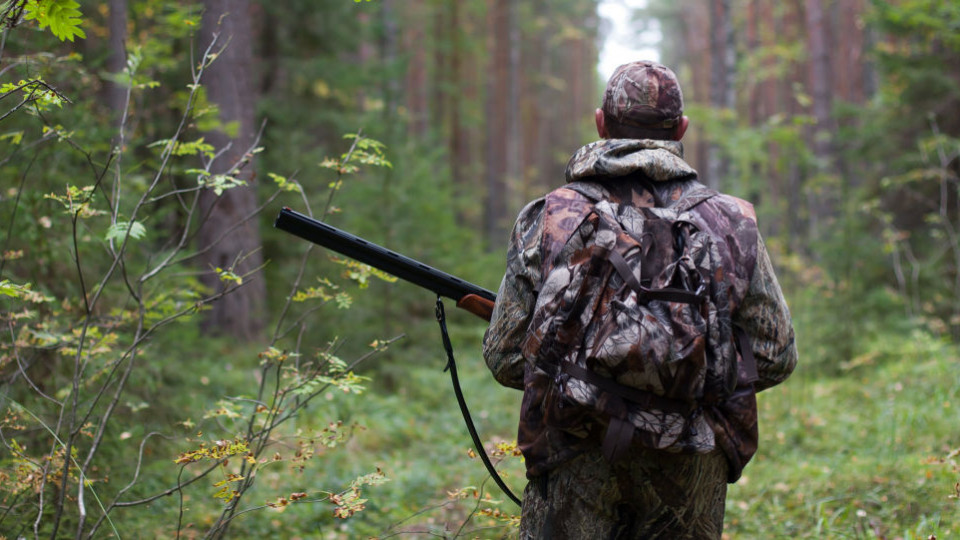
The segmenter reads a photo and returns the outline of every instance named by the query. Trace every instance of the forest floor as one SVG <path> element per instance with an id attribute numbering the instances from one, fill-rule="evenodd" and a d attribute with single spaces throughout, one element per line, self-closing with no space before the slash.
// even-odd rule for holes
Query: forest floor
<path id="1" fill-rule="evenodd" d="M 761 448 L 739 482 L 730 487 L 726 501 L 726 538 L 828 538 L 939 539 L 960 537 L 960 473 L 958 453 L 960 446 L 960 372 L 956 368 L 957 348 L 922 336 L 912 336 L 912 358 L 889 359 L 875 354 L 845 364 L 829 375 L 801 365 L 788 383 L 760 394 Z M 303 430 L 315 429 L 336 418 L 362 426 L 347 445 L 319 457 L 308 476 L 299 478 L 305 489 L 331 489 L 380 467 L 391 481 L 364 490 L 366 509 L 347 520 L 333 520 L 327 507 L 300 505 L 273 519 L 294 537 L 352 538 L 376 536 L 497 538 L 510 535 L 518 510 L 489 480 L 480 459 L 470 457 L 471 444 L 443 366 L 443 351 L 438 339 L 433 365 L 403 370 L 392 391 L 376 390 L 376 380 L 367 393 L 347 401 L 333 396 L 301 421 Z M 454 345 L 458 349 L 461 380 L 481 437 L 492 443 L 514 440 L 521 392 L 500 387 L 489 376 L 478 353 L 482 329 L 453 327 Z M 506 457 L 500 465 L 509 486 L 520 495 L 525 484 L 521 459 Z M 256 529 L 263 518 L 252 515 L 241 518 L 238 525 Z"/>
<path id="2" fill-rule="evenodd" d="M 787 383 L 759 394 L 761 447 L 741 479 L 728 490 L 725 537 L 733 539 L 774 538 L 939 539 L 960 537 L 960 372 L 957 368 L 957 348 L 919 332 L 914 335 L 888 337 L 893 352 L 868 354 L 830 369 L 803 360 Z M 519 509 L 498 490 L 475 455 L 444 366 L 446 358 L 438 335 L 433 343 L 421 336 L 389 351 L 362 395 L 330 390 L 296 420 L 301 433 L 318 432 L 339 419 L 353 435 L 335 448 L 317 450 L 302 472 L 284 463 L 263 467 L 243 506 L 258 506 L 292 492 L 320 493 L 348 490 L 353 480 L 381 469 L 389 482 L 362 487 L 365 508 L 347 519 L 336 519 L 328 502 L 289 505 L 281 513 L 268 508 L 243 513 L 234 520 L 233 532 L 278 538 L 499 538 L 513 535 Z M 477 428 L 488 448 L 515 440 L 521 392 L 498 386 L 485 367 L 479 353 L 483 324 L 451 325 L 462 385 Z M 215 512 L 218 501 L 201 496 L 187 501 L 184 522 L 203 526 Z M 518 496 L 526 485 L 521 457 L 495 457 L 507 483 Z M 154 515 L 141 515 L 143 530 L 170 532 L 169 507 Z M 193 393 L 225 390 L 193 386 L 189 401 L 217 399 Z M 296 449 L 280 438 L 275 449 L 287 459 Z M 170 469 L 167 459 L 157 466 Z"/>

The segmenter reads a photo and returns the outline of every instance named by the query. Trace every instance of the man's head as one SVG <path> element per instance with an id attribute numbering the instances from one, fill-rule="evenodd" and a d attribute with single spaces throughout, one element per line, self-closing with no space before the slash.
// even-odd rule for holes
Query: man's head
<path id="1" fill-rule="evenodd" d="M 653 61 L 638 61 L 619 66 L 609 80 L 603 98 L 602 108 L 595 111 L 598 133 L 603 138 L 618 138 L 680 140 L 687 128 L 688 118 L 683 115 L 683 100 L 680 86 L 675 75 L 669 68 Z"/>

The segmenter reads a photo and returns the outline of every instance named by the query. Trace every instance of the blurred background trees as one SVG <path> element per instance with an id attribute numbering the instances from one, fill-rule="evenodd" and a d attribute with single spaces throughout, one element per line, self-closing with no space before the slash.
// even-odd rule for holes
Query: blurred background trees
<path id="1" fill-rule="evenodd" d="M 118 498 L 142 461 L 117 457 L 139 455 L 154 476 L 129 493 L 143 498 L 177 484 L 173 456 L 204 439 L 196 431 L 253 444 L 259 431 L 222 417 L 255 418 L 266 380 L 282 381 L 278 358 L 301 350 L 326 367 L 333 358 L 367 358 L 373 339 L 376 358 L 363 364 L 387 398 L 443 402 L 418 367 L 438 365 L 432 299 L 412 287 L 392 286 L 314 251 L 269 227 L 281 204 L 309 210 L 340 227 L 495 290 L 502 272 L 507 232 L 522 205 L 563 182 L 564 164 L 579 146 L 596 138 L 592 117 L 607 75 L 597 70 L 613 22 L 598 16 L 598 0 L 296 0 L 284 1 L 18 0 L 0 2 L 4 33 L 0 45 L 0 320 L 0 407 L 11 415 L 1 425 L 0 484 L 10 486 L 0 504 L 0 534 L 56 535 L 61 522 L 75 531 L 97 530 L 101 520 L 71 514 L 86 482 Z M 829 376 L 914 356 L 912 345 L 960 341 L 960 37 L 960 8 L 950 0 L 650 0 L 631 4 L 632 42 L 676 70 L 692 121 L 685 152 L 706 183 L 754 202 L 797 321 L 804 370 Z M 408 477 L 380 510 L 396 518 L 437 486 Z M 301 429 L 327 430 L 326 418 L 365 417 L 365 408 L 332 400 Z M 418 422 L 397 420 L 376 434 L 385 447 L 408 444 Z M 450 315 L 470 356 L 484 330 L 471 319 Z M 325 473 L 347 485 L 369 470 L 329 466 Z M 509 440 L 514 426 L 493 416 L 483 422 Z M 234 506 L 207 523 L 215 532 L 241 510 Z M 513 396 L 492 398 L 510 412 Z M 80 463 L 70 464 L 67 449 L 79 450 Z M 254 371 L 254 389 L 237 390 Z M 274 448 L 268 436 L 257 451 Z"/>
<path id="2" fill-rule="evenodd" d="M 686 150 L 708 183 L 739 193 L 757 204 L 764 234 L 795 268 L 787 275 L 816 277 L 815 282 L 801 282 L 802 290 L 819 292 L 809 299 L 839 317 L 834 325 L 812 324 L 813 343 L 828 342 L 840 355 L 829 362 L 849 361 L 861 354 L 875 336 L 873 323 L 880 317 L 920 325 L 955 340 L 960 336 L 958 262 L 952 236 L 956 226 L 958 131 L 955 118 L 960 96 L 960 69 L 954 60 L 960 50 L 952 28 L 960 15 L 953 3 L 934 1 L 821 1 L 761 2 L 650 2 L 648 13 L 663 25 L 663 62 L 675 67 L 684 82 L 691 116 L 702 126 L 689 137 Z"/>

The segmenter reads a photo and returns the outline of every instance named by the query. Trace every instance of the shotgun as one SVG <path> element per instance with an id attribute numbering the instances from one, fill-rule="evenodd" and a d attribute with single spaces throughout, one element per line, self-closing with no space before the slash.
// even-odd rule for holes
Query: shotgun
<path id="1" fill-rule="evenodd" d="M 490 291 L 413 259 L 392 251 L 284 206 L 276 219 L 274 227 L 388 273 L 457 302 L 457 306 L 486 320 L 490 320 L 496 296 Z"/>
<path id="2" fill-rule="evenodd" d="M 410 282 L 437 294 L 437 316 L 448 358 L 446 371 L 450 372 L 455 394 L 469 432 L 480 457 L 491 476 L 508 497 L 521 507 L 521 501 L 504 482 L 493 465 L 476 430 L 463 395 L 444 318 L 441 296 L 456 300 L 457 306 L 486 320 L 490 321 L 496 296 L 493 292 L 409 258 L 288 208 L 284 206 L 275 221 L 274 227 L 282 230 Z"/>

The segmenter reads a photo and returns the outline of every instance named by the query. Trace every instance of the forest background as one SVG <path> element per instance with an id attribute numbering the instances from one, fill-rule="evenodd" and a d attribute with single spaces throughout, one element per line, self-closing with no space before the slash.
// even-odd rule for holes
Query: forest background
<path id="1" fill-rule="evenodd" d="M 410 536 L 497 538 L 514 532 L 518 510 L 489 480 L 472 450 L 448 384 L 431 295 L 270 228 L 279 208 L 289 206 L 494 290 L 502 274 L 506 234 L 522 204 L 559 184 L 567 158 L 594 137 L 592 115 L 605 80 L 597 71 L 598 51 L 612 26 L 589 0 L 315 0 L 309 1 L 9 0 L 0 3 L 0 465 L 0 537 L 213 537 L 336 538 Z M 727 497 L 726 535 L 732 538 L 949 538 L 960 534 L 960 371 L 956 370 L 960 322 L 960 4 L 949 0 L 652 0 L 632 13 L 633 39 L 655 49 L 680 77 L 693 127 L 684 141 L 688 158 L 708 184 L 753 201 L 794 316 L 802 364 L 789 383 L 761 395 L 761 451 Z M 467 396 L 482 436 L 514 492 L 524 489 L 523 468 L 513 446 L 520 394 L 493 383 L 478 352 L 485 324 L 465 312 L 447 311 Z"/>

